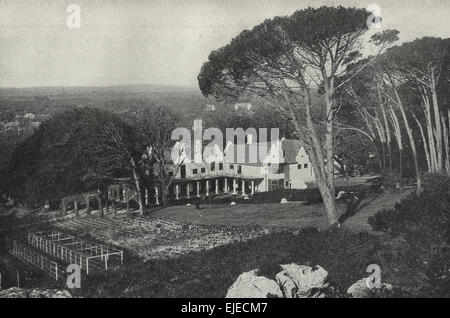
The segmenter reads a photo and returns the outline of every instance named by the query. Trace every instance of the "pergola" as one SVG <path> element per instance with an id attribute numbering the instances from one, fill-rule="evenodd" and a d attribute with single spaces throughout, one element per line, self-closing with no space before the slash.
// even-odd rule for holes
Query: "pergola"
<path id="1" fill-rule="evenodd" d="M 70 235 L 57 231 L 39 231 L 41 232 L 29 233 L 28 236 L 28 243 L 40 250 L 48 254 L 69 264 L 76 264 L 80 266 L 80 269 L 85 270 L 86 274 L 89 274 L 90 269 L 97 268 L 108 270 L 108 262 L 110 258 L 115 256 L 120 258 L 120 263 L 123 264 L 123 251 L 101 244 L 93 243 L 82 240 Z"/>

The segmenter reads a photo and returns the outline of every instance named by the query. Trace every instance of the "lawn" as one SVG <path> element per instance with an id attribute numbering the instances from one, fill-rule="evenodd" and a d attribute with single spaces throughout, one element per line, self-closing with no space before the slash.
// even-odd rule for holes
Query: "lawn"
<path id="1" fill-rule="evenodd" d="M 383 231 L 376 235 L 364 231 L 350 231 L 345 229 L 329 228 L 320 231 L 314 228 L 305 228 L 297 230 L 270 231 L 242 241 L 238 240 L 205 250 L 192 251 L 174 258 L 160 259 L 151 259 L 145 262 L 131 263 L 119 270 L 92 276 L 84 285 L 79 296 L 116 297 L 224 297 L 228 289 L 241 273 L 259 268 L 261 275 L 271 278 L 280 270 L 279 264 L 297 263 L 310 266 L 319 265 L 329 272 L 328 280 L 333 288 L 326 292 L 327 297 L 347 297 L 346 291 L 354 282 L 368 275 L 366 269 L 369 264 L 378 264 L 382 272 L 382 282 L 393 284 L 394 291 L 372 295 L 379 297 L 393 296 L 402 297 L 446 297 L 450 296 L 448 270 L 448 251 L 444 242 L 448 240 L 447 197 L 433 189 L 420 197 L 391 194 L 386 194 L 368 199 L 361 211 L 354 217 L 353 226 L 355 230 L 362 224 L 366 224 L 369 217 L 374 215 L 377 207 L 386 209 L 370 219 L 372 226 Z M 278 205 L 266 207 L 277 211 L 258 218 L 257 212 L 266 206 L 257 205 L 226 207 L 221 211 L 218 206 L 208 207 L 197 213 L 204 213 L 209 222 L 248 223 L 245 212 L 253 214 L 257 223 L 264 223 L 269 216 L 288 216 L 292 213 L 302 214 L 295 221 L 306 220 L 313 206 L 303 206 L 296 203 L 289 208 L 297 207 L 298 211 L 289 211 L 288 205 Z M 182 220 L 181 216 L 194 213 L 190 206 L 166 209 L 170 217 Z M 235 234 L 249 229 L 248 225 L 233 227 Z M 386 210 L 402 197 L 403 201 L 392 209 Z M 188 219 L 203 222 L 203 215 Z M 154 215 L 147 220 L 157 220 Z M 210 230 L 218 225 L 209 225 Z"/>
<path id="2" fill-rule="evenodd" d="M 185 223 L 209 225 L 225 225 L 240 226 L 244 225 L 253 226 L 255 225 L 264 227 L 277 228 L 275 227 L 298 229 L 312 227 L 319 229 L 324 229 L 329 227 L 324 208 L 322 203 L 307 204 L 300 202 L 290 202 L 285 204 L 277 203 L 251 204 L 223 205 L 211 204 L 213 205 L 202 205 L 200 210 L 196 210 L 195 206 L 172 206 L 151 212 L 150 216 L 154 218 L 160 218 Z M 359 211 L 352 217 L 345 221 L 344 228 L 354 232 L 365 231 L 370 232 L 373 230 L 367 222 L 368 218 L 376 213 L 379 209 L 391 208 L 402 199 L 406 197 L 409 192 L 401 193 L 386 193 L 382 195 L 371 195 L 361 202 Z M 339 214 L 344 211 L 346 203 L 337 203 Z"/>
<path id="3" fill-rule="evenodd" d="M 329 227 L 322 203 L 310 204 L 304 204 L 300 202 L 292 202 L 283 204 L 279 203 L 255 204 L 220 205 L 203 205 L 199 211 L 193 206 L 171 206 L 166 208 L 150 211 L 144 218 L 135 214 L 131 217 L 121 210 L 115 219 L 111 214 L 104 218 L 100 218 L 95 214 L 78 218 L 63 219 L 53 223 L 51 227 L 79 236 L 87 236 L 99 241 L 113 244 L 128 251 L 142 260 L 175 258 L 193 252 L 203 251 L 220 246 L 253 239 L 272 233 L 285 230 L 296 231 L 306 228 L 312 228 L 323 230 Z M 344 223 L 344 228 L 356 233 L 362 231 L 373 232 L 366 220 L 381 208 L 391 208 L 399 199 L 399 195 L 385 194 L 380 196 L 368 197 L 362 204 L 363 209 Z M 338 203 L 338 209 L 343 210 L 346 204 Z"/>
<path id="4" fill-rule="evenodd" d="M 59 220 L 49 226 L 81 236 L 87 236 L 99 241 L 115 244 L 124 249 L 128 255 L 123 266 L 119 269 L 91 275 L 83 284 L 83 288 L 76 292 L 76 296 L 88 297 L 223 297 L 236 278 L 243 272 L 259 268 L 262 274 L 268 277 L 278 272 L 280 264 L 295 263 L 312 266 L 319 265 L 329 271 L 329 280 L 334 289 L 328 297 L 345 297 L 347 288 L 368 273 L 364 272 L 369 264 L 379 264 L 382 269 L 382 281 L 404 288 L 400 295 L 426 295 L 430 292 L 441 293 L 443 289 L 433 289 L 437 284 L 430 280 L 429 267 L 440 263 L 432 257 L 426 257 L 426 263 L 416 262 L 423 253 L 403 237 L 394 238 L 382 232 L 374 232 L 367 221 L 381 209 L 392 209 L 407 193 L 370 194 L 362 203 L 358 212 L 344 223 L 342 229 L 330 228 L 321 203 L 306 204 L 301 202 L 278 203 L 226 204 L 205 204 L 200 211 L 193 206 L 180 205 L 150 210 L 144 218 L 133 213 L 131 217 L 121 210 L 116 219 L 111 214 L 104 218 L 94 216 Z M 341 211 L 346 204 L 339 202 L 338 206 Z M 416 201 L 409 204 L 414 206 Z"/>
<path id="5" fill-rule="evenodd" d="M 265 227 L 279 227 L 298 228 L 311 227 L 324 228 L 328 226 L 324 209 L 322 204 L 313 204 L 307 205 L 300 202 L 294 202 L 283 204 L 279 203 L 257 204 L 217 205 L 203 205 L 199 211 L 193 206 L 173 206 L 158 210 L 151 213 L 151 217 L 158 218 L 162 218 L 185 223 L 212 225 L 230 225 L 234 226 L 253 225 L 257 225 Z"/>

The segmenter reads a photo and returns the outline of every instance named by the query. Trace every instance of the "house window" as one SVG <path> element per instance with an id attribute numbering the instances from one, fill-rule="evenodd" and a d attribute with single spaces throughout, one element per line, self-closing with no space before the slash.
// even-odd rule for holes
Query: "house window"
<path id="1" fill-rule="evenodd" d="M 302 169 L 302 165 L 300 164 L 298 164 L 298 169 Z"/>
<path id="2" fill-rule="evenodd" d="M 214 171 L 215 171 L 215 162 L 212 162 L 211 165 L 211 169 L 209 170 Z"/>
<path id="3" fill-rule="evenodd" d="M 223 170 L 223 163 L 219 163 L 219 170 Z"/>
<path id="4" fill-rule="evenodd" d="M 193 173 L 194 175 L 198 173 L 198 169 L 193 169 Z"/>
<path id="5" fill-rule="evenodd" d="M 205 168 L 201 168 L 201 173 L 205 173 L 206 171 L 206 169 Z"/>
<path id="6" fill-rule="evenodd" d="M 238 166 L 237 171 L 238 174 L 241 174 L 242 172 L 242 166 Z"/>
<path id="7" fill-rule="evenodd" d="M 171 177 L 175 174 L 174 173 L 173 171 L 169 171 L 168 175 Z"/>
<path id="8" fill-rule="evenodd" d="M 304 165 L 304 168 L 308 168 L 308 164 L 306 162 Z"/>
<path id="9" fill-rule="evenodd" d="M 286 181 L 285 184 L 287 188 L 289 185 L 289 181 Z"/>
<path id="10" fill-rule="evenodd" d="M 231 170 L 234 170 L 234 165 L 233 164 L 229 164 L 231 165 L 229 166 Z"/>

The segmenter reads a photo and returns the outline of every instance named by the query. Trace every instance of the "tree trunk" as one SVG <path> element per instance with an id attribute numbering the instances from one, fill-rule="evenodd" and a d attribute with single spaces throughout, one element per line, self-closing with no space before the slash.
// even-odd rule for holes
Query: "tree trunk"
<path id="1" fill-rule="evenodd" d="M 134 178 L 137 195 L 137 199 L 139 207 L 139 214 L 142 216 L 144 213 L 144 204 L 143 200 L 141 184 L 140 175 L 138 171 L 137 167 L 134 161 L 134 159 L 130 159 Z"/>
<path id="2" fill-rule="evenodd" d="M 386 141 L 388 149 L 389 163 L 389 171 L 391 174 L 392 170 L 392 159 L 391 140 L 391 136 L 389 124 L 387 117 L 386 112 L 384 108 L 383 102 L 381 99 L 381 94 L 379 93 L 380 102 L 380 106 L 382 114 L 385 127 Z"/>
<path id="3" fill-rule="evenodd" d="M 74 204 L 75 217 L 78 218 L 79 216 L 79 212 L 78 203 L 75 199 Z"/>
<path id="4" fill-rule="evenodd" d="M 306 109 L 307 119 L 307 124 L 312 145 L 307 150 L 309 157 L 314 169 L 316 177 L 316 181 L 323 200 L 325 210 L 330 224 L 332 225 L 337 224 L 338 220 L 334 196 L 334 177 L 333 144 L 333 136 L 332 132 L 333 128 L 332 121 L 333 116 L 329 90 L 326 92 L 327 116 L 325 146 L 326 156 L 327 162 L 325 167 L 323 152 L 323 148 L 317 135 L 312 119 L 310 111 L 311 109 L 311 102 L 308 89 L 306 93 L 306 101 L 307 105 Z M 295 122 L 296 130 L 301 133 L 298 122 Z"/>
<path id="5" fill-rule="evenodd" d="M 405 125 L 408 137 L 410 142 L 412 154 L 413 154 L 414 165 L 417 183 L 417 194 L 420 194 L 422 192 L 421 185 L 421 175 L 417 157 L 417 155 L 415 143 L 411 128 L 410 127 L 403 105 L 397 90 L 394 87 L 394 91 L 396 95 L 397 100 Z"/>
<path id="6" fill-rule="evenodd" d="M 333 141 L 334 143 L 333 124 L 334 115 L 333 106 L 333 99 L 334 79 L 330 79 L 329 88 L 327 88 L 326 99 L 326 110 L 327 114 L 326 129 L 325 143 L 327 166 L 326 172 L 327 176 L 327 185 L 329 189 L 329 195 L 331 195 L 331 202 L 327 203 L 328 206 L 333 207 L 332 212 L 333 216 L 333 220 L 336 221 L 335 217 L 334 200 L 335 195 L 334 180 L 334 156 Z M 325 195 L 328 197 L 328 194 Z M 324 202 L 325 204 L 325 197 Z"/>
<path id="7" fill-rule="evenodd" d="M 91 197 L 87 196 L 86 201 L 86 214 L 89 215 L 90 215 L 90 209 L 91 211 L 90 206 L 90 198 Z"/>
<path id="8" fill-rule="evenodd" d="M 114 217 L 117 217 L 117 212 L 116 203 L 114 199 L 112 202 L 112 207 L 114 215 Z"/>
<path id="9" fill-rule="evenodd" d="M 168 200 L 169 192 L 167 188 L 168 187 L 163 187 L 161 191 L 161 203 L 163 207 L 167 206 Z"/>
<path id="10" fill-rule="evenodd" d="M 375 142 L 373 142 L 377 158 L 379 166 L 380 172 L 380 174 L 383 174 L 383 169 L 382 160 L 375 140 L 373 141 Z"/>
<path id="11" fill-rule="evenodd" d="M 99 217 L 102 218 L 104 217 L 103 204 L 100 190 L 99 189 L 99 193 L 97 197 L 98 203 L 98 205 Z"/>
<path id="12" fill-rule="evenodd" d="M 422 125 L 413 113 L 413 116 L 419 128 L 419 130 L 421 134 L 424 150 L 427 164 L 428 170 L 430 173 L 432 170 L 431 161 L 430 157 L 430 153 L 427 140 L 425 136 L 424 130 Z"/>
<path id="13" fill-rule="evenodd" d="M 426 95 L 422 95 L 423 103 L 423 107 L 426 119 L 427 130 L 428 138 L 428 144 L 430 157 L 430 161 L 431 167 L 430 172 L 436 172 L 437 170 L 438 165 L 437 161 L 434 131 L 432 123 L 430 105 L 428 97 Z"/>
<path id="14" fill-rule="evenodd" d="M 328 217 L 329 223 L 333 225 L 337 224 L 338 220 L 338 215 L 335 203 L 335 198 L 333 192 L 322 178 L 316 178 L 316 181 L 323 200 L 324 207 Z"/>
<path id="15" fill-rule="evenodd" d="M 390 107 L 389 110 L 390 117 L 392 121 L 393 124 L 395 137 L 396 139 L 399 152 L 399 169 L 398 174 L 400 179 L 402 179 L 402 153 L 403 151 L 402 138 L 400 126 L 397 115 L 396 114 L 392 107 Z"/>
<path id="16" fill-rule="evenodd" d="M 432 101 L 434 112 L 435 125 L 436 135 L 436 141 L 437 161 L 437 165 L 438 172 L 443 172 L 443 158 L 442 135 L 442 129 L 441 124 L 440 113 L 438 103 L 438 99 L 436 90 L 436 86 L 434 70 L 433 68 L 431 71 L 431 83 Z"/>
<path id="17" fill-rule="evenodd" d="M 382 158 L 382 174 L 385 175 L 386 171 L 386 155 L 385 146 L 384 142 L 381 142 Z"/>
<path id="18" fill-rule="evenodd" d="M 160 176 L 161 176 L 160 178 L 161 196 L 161 204 L 163 207 L 167 206 L 168 196 L 169 195 L 168 191 L 168 187 L 166 184 L 166 180 L 161 171 Z"/>
<path id="19" fill-rule="evenodd" d="M 444 142 L 445 156 L 445 169 L 448 175 L 449 173 L 450 175 L 450 146 L 449 142 L 450 122 L 450 110 L 448 110 L 448 118 L 449 124 L 447 127 L 446 119 L 444 113 L 441 114 L 443 138 Z"/>

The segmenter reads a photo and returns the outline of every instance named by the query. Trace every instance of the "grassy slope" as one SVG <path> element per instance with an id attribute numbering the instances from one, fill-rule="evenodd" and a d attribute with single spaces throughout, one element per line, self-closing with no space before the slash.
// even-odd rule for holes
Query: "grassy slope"
<path id="1" fill-rule="evenodd" d="M 137 263 L 115 272 L 105 273 L 93 278 L 86 282 L 82 291 L 83 296 L 106 297 L 224 297 L 229 287 L 242 272 L 260 268 L 266 276 L 272 276 L 280 270 L 275 265 L 295 262 L 301 264 L 314 265 L 318 264 L 324 267 L 330 274 L 330 279 L 334 286 L 344 294 L 347 288 L 354 282 L 364 276 L 368 264 L 377 263 L 376 247 L 379 239 L 367 234 L 352 235 L 346 232 L 333 230 L 322 232 L 312 229 L 306 229 L 301 231 L 296 235 L 287 232 L 270 234 L 250 241 L 221 246 L 207 251 L 193 253 L 174 259 L 157 261 L 151 260 L 144 263 Z"/>
<path id="2" fill-rule="evenodd" d="M 81 294 L 85 296 L 114 297 L 224 297 L 229 287 L 242 272 L 260 268 L 266 276 L 273 277 L 279 270 L 278 265 L 293 262 L 312 266 L 320 265 L 328 271 L 330 280 L 338 292 L 333 296 L 345 296 L 347 288 L 356 281 L 368 275 L 365 271 L 369 264 L 379 264 L 382 268 L 382 277 L 384 281 L 402 284 L 401 277 L 407 277 L 411 270 L 408 266 L 398 265 L 398 259 L 404 260 L 405 255 L 398 255 L 390 241 L 383 236 L 375 236 L 364 232 L 356 234 L 346 230 L 329 229 L 320 231 L 311 227 L 297 231 L 284 231 L 261 236 L 247 241 L 224 245 L 205 251 L 190 253 L 177 258 L 162 260 L 150 260 L 143 263 L 139 262 L 113 273 L 104 273 L 87 282 Z M 212 206 L 200 211 L 195 211 L 193 207 L 173 207 L 161 210 L 160 214 L 178 221 L 189 220 L 194 223 L 244 224 L 249 220 L 254 220 L 253 224 L 281 222 L 292 227 L 301 224 L 302 216 L 305 220 L 317 206 L 302 206 L 302 210 L 294 203 L 290 205 L 277 204 L 272 206 L 252 205 L 241 206 L 234 211 L 228 207 Z M 389 195 L 371 201 L 366 207 L 370 214 L 376 204 L 391 206 L 398 200 L 397 195 Z M 292 218 L 294 223 L 288 223 Z"/>
<path id="3" fill-rule="evenodd" d="M 194 206 L 173 206 L 153 212 L 152 216 L 158 218 L 164 218 L 180 222 L 201 224 L 240 225 L 255 225 L 275 227 L 283 227 L 300 228 L 314 226 L 320 228 L 325 228 L 327 224 L 322 204 L 305 205 L 301 203 L 289 203 L 285 204 L 275 203 L 269 203 L 265 204 L 239 204 L 234 206 L 226 205 L 207 205 L 201 206 L 202 210 L 196 210 Z"/>

